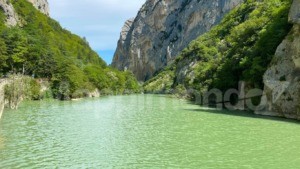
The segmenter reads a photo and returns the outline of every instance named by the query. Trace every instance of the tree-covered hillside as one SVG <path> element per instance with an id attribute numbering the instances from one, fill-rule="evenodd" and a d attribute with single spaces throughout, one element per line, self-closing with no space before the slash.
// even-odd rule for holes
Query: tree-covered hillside
<path id="1" fill-rule="evenodd" d="M 102 59 L 89 46 L 88 42 L 84 39 L 62 28 L 59 23 L 43 14 L 34 8 L 31 3 L 24 0 L 10 0 L 14 7 L 20 19 L 19 26 L 13 27 L 5 27 L 5 16 L 3 11 L 0 7 L 0 74 L 4 75 L 10 73 L 20 73 L 38 78 L 46 78 L 50 80 L 54 96 L 62 94 L 61 87 L 67 83 L 68 91 L 65 95 L 71 95 L 82 89 L 87 89 L 91 91 L 97 89 L 112 93 L 123 93 L 127 89 L 133 91 L 138 91 L 138 84 L 130 72 L 121 72 L 108 67 Z"/>
<path id="2" fill-rule="evenodd" d="M 185 49 L 182 52 L 175 62 L 160 73 L 156 77 L 145 83 L 145 90 L 148 92 L 169 92 L 175 89 L 181 91 L 185 89 L 194 89 L 203 92 L 213 88 L 217 88 L 224 91 L 230 88 L 238 88 L 238 81 L 245 81 L 249 87 L 263 88 L 263 75 L 267 69 L 273 57 L 278 46 L 286 36 L 292 27 L 288 22 L 288 15 L 291 4 L 291 0 L 248 0 L 230 12 L 222 21 L 219 25 L 215 26 L 212 30 L 194 41 Z"/>

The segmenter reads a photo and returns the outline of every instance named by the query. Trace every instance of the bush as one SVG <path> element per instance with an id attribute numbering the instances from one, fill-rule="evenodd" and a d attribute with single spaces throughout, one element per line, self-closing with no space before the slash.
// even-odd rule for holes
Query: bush
<path id="1" fill-rule="evenodd" d="M 36 80 L 32 79 L 30 81 L 30 96 L 31 100 L 38 100 L 42 99 L 41 91 L 41 87 L 40 85 Z"/>

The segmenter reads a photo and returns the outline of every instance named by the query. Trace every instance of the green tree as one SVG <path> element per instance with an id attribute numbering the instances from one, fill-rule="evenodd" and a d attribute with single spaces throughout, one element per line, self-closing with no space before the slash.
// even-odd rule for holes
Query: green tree
<path id="1" fill-rule="evenodd" d="M 0 72 L 5 72 L 5 69 L 7 69 L 7 60 L 8 58 L 7 53 L 7 49 L 4 39 L 0 38 Z"/>
<path id="2" fill-rule="evenodd" d="M 8 57 L 7 62 L 9 64 L 11 71 L 15 72 L 16 73 L 20 72 L 24 72 L 24 68 L 27 54 L 28 54 L 28 43 L 26 35 L 24 31 L 23 31 L 19 28 L 9 28 L 11 29 L 7 29 L 2 33 L 2 37 L 5 41 L 5 43 L 7 47 L 7 53 Z"/>

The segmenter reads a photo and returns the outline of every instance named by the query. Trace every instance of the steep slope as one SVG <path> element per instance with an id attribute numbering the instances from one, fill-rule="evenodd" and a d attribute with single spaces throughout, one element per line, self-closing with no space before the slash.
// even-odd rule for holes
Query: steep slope
<path id="1" fill-rule="evenodd" d="M 122 30 L 121 36 L 114 57 L 112 65 L 120 70 L 128 69 L 132 71 L 139 80 L 143 81 L 152 77 L 154 73 L 161 69 L 173 61 L 176 56 L 195 38 L 211 29 L 211 27 L 220 22 L 224 15 L 230 11 L 233 8 L 240 4 L 244 0 L 178 0 L 174 1 L 160 0 L 147 0 L 134 20 L 128 20 Z"/>
<path id="2" fill-rule="evenodd" d="M 19 20 L 19 18 L 14 9 L 14 8 L 10 2 L 11 1 L 4 0 L 0 0 L 0 10 L 2 11 L 1 14 L 3 15 L 1 19 L 1 21 L 4 20 L 5 24 L 8 26 L 16 26 L 18 24 Z"/>
<path id="3" fill-rule="evenodd" d="M 15 73 L 20 73 L 38 78 L 46 78 L 50 80 L 51 84 L 52 92 L 55 97 L 65 98 L 76 97 L 87 95 L 87 91 L 94 91 L 96 87 L 106 93 L 122 93 L 127 89 L 135 91 L 138 87 L 137 82 L 129 72 L 121 72 L 107 67 L 104 61 L 94 52 L 83 38 L 77 36 L 62 28 L 59 23 L 37 10 L 34 6 L 47 1 L 30 1 L 34 4 L 32 4 L 26 0 L 17 0 L 7 4 L 13 9 L 21 24 L 11 27 L 6 26 L 5 22 L 8 18 L 4 10 L 0 10 L 0 70 L 0 74 Z M 46 5 L 43 10 L 47 8 Z"/>
<path id="4" fill-rule="evenodd" d="M 19 18 L 18 14 L 16 13 L 14 8 L 10 0 L 0 0 L 0 11 L 1 9 L 6 17 L 5 24 L 8 26 L 16 26 L 17 24 L 21 24 Z M 49 16 L 49 8 L 48 1 L 46 0 L 28 0 L 29 2 L 33 4 L 33 6 L 41 12 Z"/>
<path id="5" fill-rule="evenodd" d="M 276 51 L 275 57 L 274 57 L 270 66 L 264 75 L 264 80 L 265 88 L 261 106 L 265 107 L 262 111 L 258 111 L 255 113 L 265 115 L 280 116 L 289 118 L 300 119 L 300 0 L 294 0 L 293 4 L 290 11 L 289 17 L 289 21 L 294 25 L 293 28 L 289 34 L 279 46 Z"/>
<path id="6" fill-rule="evenodd" d="M 256 1 L 248 0 L 237 8 L 232 11 L 224 18 L 220 24 L 207 33 L 201 36 L 190 44 L 180 55 L 173 64 L 168 67 L 144 85 L 146 92 L 167 93 L 177 92 L 185 94 L 188 90 L 195 90 L 203 95 L 211 89 L 218 89 L 223 93 L 231 88 L 238 89 L 239 81 L 244 81 L 246 91 L 253 88 L 264 89 L 263 76 L 269 66 L 279 45 L 291 30 L 292 25 L 288 23 L 288 17 L 291 4 L 291 0 L 268 0 Z M 255 103 L 259 103 L 259 99 L 255 99 Z M 292 48 L 290 52 L 296 51 Z M 279 67 L 283 65 L 277 63 Z M 300 44 L 295 43 L 296 46 Z M 292 35 L 291 37 L 298 36 Z M 292 66 L 290 69 L 294 69 Z"/>

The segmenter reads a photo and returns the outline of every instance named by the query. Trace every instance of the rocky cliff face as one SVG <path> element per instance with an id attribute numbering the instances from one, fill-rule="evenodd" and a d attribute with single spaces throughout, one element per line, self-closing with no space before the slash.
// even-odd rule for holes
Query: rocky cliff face
<path id="1" fill-rule="evenodd" d="M 3 11 L 6 16 L 6 25 L 9 26 L 16 26 L 18 24 L 19 20 L 19 18 L 14 9 L 14 8 L 10 2 L 6 0 L 0 0 L 0 9 L 1 11 L 1 7 Z"/>
<path id="2" fill-rule="evenodd" d="M 134 20 L 128 20 L 123 28 L 116 52 L 113 61 L 112 65 L 121 70 L 128 69 L 132 71 L 138 79 L 143 81 L 152 77 L 154 73 L 170 63 L 189 43 L 200 35 L 211 29 L 215 24 L 219 23 L 223 16 L 233 8 L 243 2 L 245 0 L 179 0 L 175 1 L 163 0 L 147 0 Z"/>
<path id="3" fill-rule="evenodd" d="M 264 76 L 265 94 L 262 99 L 262 106 L 266 108 L 262 111 L 255 112 L 258 114 L 275 116 L 279 116 L 296 119 L 300 119 L 300 0 L 294 0 L 290 12 L 289 17 L 289 21 L 295 25 L 292 30 L 282 43 L 280 45 L 277 50 L 271 66 L 266 72 Z"/>
<path id="4" fill-rule="evenodd" d="M 49 16 L 49 5 L 47 0 L 27 0 L 32 3 L 34 7 L 43 13 Z"/>
<path id="5" fill-rule="evenodd" d="M 6 25 L 9 26 L 15 26 L 19 24 L 20 22 L 18 14 L 16 13 L 14 8 L 10 1 L 4 0 L 0 0 L 0 9 L 1 11 L 1 8 L 6 16 Z M 33 4 L 33 6 L 39 10 L 43 13 L 49 16 L 49 8 L 48 1 L 46 0 L 28 0 L 29 2 Z"/>

